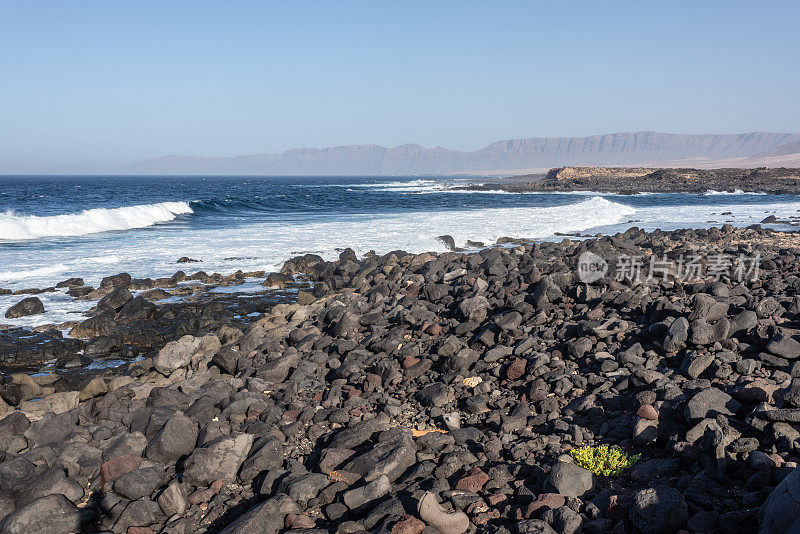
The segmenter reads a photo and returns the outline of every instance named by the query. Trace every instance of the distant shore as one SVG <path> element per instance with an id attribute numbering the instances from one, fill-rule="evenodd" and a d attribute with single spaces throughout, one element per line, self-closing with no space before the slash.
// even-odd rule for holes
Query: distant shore
<path id="1" fill-rule="evenodd" d="M 774 194 L 800 194 L 800 169 L 795 168 L 721 169 L 666 169 L 611 167 L 561 167 L 552 169 L 547 174 L 532 174 L 493 179 L 464 187 L 470 190 L 499 190 L 516 193 L 529 192 L 551 192 L 594 191 L 607 193 L 632 194 L 645 192 L 660 193 L 703 193 L 707 191 L 727 191 L 760 192 Z"/>

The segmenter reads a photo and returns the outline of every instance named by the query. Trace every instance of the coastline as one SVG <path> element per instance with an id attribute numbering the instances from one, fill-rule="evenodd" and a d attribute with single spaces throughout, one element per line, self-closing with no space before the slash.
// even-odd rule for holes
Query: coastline
<path id="1" fill-rule="evenodd" d="M 612 236 L 555 242 L 515 240 L 473 252 L 367 255 L 360 258 L 347 249 L 333 262 L 310 254 L 288 260 L 269 283 L 288 286 L 301 279 L 296 302 L 273 303 L 248 325 L 210 320 L 195 331 L 174 332 L 136 361 L 67 380 L 17 374 L 4 378 L 0 392 L 5 400 L 0 471 L 0 515 L 9 514 L 4 525 L 33 526 L 39 506 L 57 509 L 69 529 L 126 531 L 130 526 L 175 533 L 290 529 L 300 532 L 414 532 L 423 522 L 445 528 L 453 524 L 485 530 L 540 528 L 569 523 L 590 532 L 638 529 L 707 521 L 756 529 L 759 520 L 781 512 L 764 505 L 768 495 L 797 465 L 800 446 L 800 327 L 800 298 L 797 281 L 798 234 L 725 225 L 721 228 L 648 233 L 634 228 Z M 643 456 L 618 477 L 597 477 L 573 464 L 571 448 L 607 443 Z M 733 278 L 733 260 L 722 280 L 674 281 L 683 254 L 698 254 L 706 271 L 717 256 L 759 258 L 757 277 Z M 134 281 L 120 275 L 108 278 L 105 319 L 140 310 L 155 313 L 144 297 L 125 296 Z M 643 266 L 667 254 L 671 262 L 653 277 L 614 278 L 626 258 L 640 258 Z M 587 285 L 579 279 L 586 252 L 606 261 L 606 276 Z M 430 504 L 430 490 L 443 496 L 451 513 Z M 94 318 L 95 334 L 111 323 Z"/>
<path id="2" fill-rule="evenodd" d="M 463 187 L 469 190 L 498 190 L 515 193 L 590 191 L 604 193 L 627 194 L 650 193 L 689 193 L 702 194 L 710 191 L 741 192 L 800 195 L 800 169 L 788 168 L 766 169 L 720 169 L 605 167 L 560 167 L 551 169 L 547 174 L 522 175 L 491 179 L 487 182 Z"/>

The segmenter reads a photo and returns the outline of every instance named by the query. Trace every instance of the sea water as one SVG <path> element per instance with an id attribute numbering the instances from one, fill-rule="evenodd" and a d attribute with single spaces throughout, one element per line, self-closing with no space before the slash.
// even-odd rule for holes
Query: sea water
<path id="1" fill-rule="evenodd" d="M 800 217 L 800 196 L 736 193 L 611 195 L 592 192 L 560 193 L 511 193 L 461 189 L 476 179 L 429 177 L 249 177 L 0 176 L 0 289 L 44 288 L 70 277 L 82 277 L 88 285 L 97 285 L 102 277 L 125 271 L 136 277 L 171 276 L 176 270 L 232 273 L 236 271 L 277 270 L 288 257 L 311 252 L 332 260 L 346 246 L 361 254 L 370 250 L 380 253 L 401 249 L 410 252 L 446 250 L 437 237 L 449 233 L 460 247 L 468 240 L 490 244 L 502 237 L 560 239 L 557 234 L 573 232 L 612 233 L 634 226 L 650 230 L 718 226 L 727 222 L 741 227 L 759 222 L 770 214 L 784 221 Z M 1 317 L 21 296 L 0 296 L 0 323 L 29 327 L 72 319 L 94 303 L 75 300 L 60 292 L 41 295 L 47 314 L 12 320 Z M 186 255 L 203 263 L 176 264 L 176 260 Z M 777 224 L 775 228 L 790 229 L 791 225 Z"/>

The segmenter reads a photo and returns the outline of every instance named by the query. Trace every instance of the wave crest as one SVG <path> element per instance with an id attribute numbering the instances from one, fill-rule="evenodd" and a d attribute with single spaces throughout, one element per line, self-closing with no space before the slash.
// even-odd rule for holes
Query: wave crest
<path id="1" fill-rule="evenodd" d="M 10 210 L 0 214 L 0 240 L 11 241 L 28 240 L 49 237 L 62 237 L 79 236 L 109 231 L 142 228 L 173 220 L 180 215 L 194 213 L 188 202 L 163 202 L 162 203 L 128 206 L 110 209 L 101 208 L 85 210 L 79 213 L 48 216 L 19 215 Z"/>

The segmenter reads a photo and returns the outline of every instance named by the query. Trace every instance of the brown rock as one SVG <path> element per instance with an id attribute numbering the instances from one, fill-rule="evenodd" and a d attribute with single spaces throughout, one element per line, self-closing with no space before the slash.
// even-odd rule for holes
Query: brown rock
<path id="1" fill-rule="evenodd" d="M 556 509 L 565 505 L 566 501 L 565 497 L 562 495 L 554 493 L 544 493 L 537 496 L 527 507 L 524 513 L 524 518 L 530 518 L 540 514 L 549 509 Z"/>
<path id="2" fill-rule="evenodd" d="M 471 469 L 468 475 L 458 480 L 456 484 L 456 489 L 477 492 L 489 481 L 489 475 L 482 471 L 479 467 L 476 467 Z"/>
<path id="3" fill-rule="evenodd" d="M 100 468 L 101 478 L 104 485 L 109 483 L 118 477 L 133 470 L 138 468 L 142 461 L 142 457 L 138 455 L 128 454 L 105 462 Z"/>
<path id="4" fill-rule="evenodd" d="M 525 374 L 527 364 L 527 360 L 520 358 L 516 358 L 509 366 L 506 371 L 506 378 L 511 381 L 517 380 Z"/>
<path id="5" fill-rule="evenodd" d="M 408 369 L 419 363 L 420 359 L 411 356 L 407 356 L 402 362 L 402 366 L 404 369 Z"/>
<path id="6" fill-rule="evenodd" d="M 442 329 L 440 325 L 435 323 L 427 327 L 424 331 L 428 334 L 432 336 L 436 336 L 440 335 Z"/>
<path id="7" fill-rule="evenodd" d="M 499 493 L 489 495 L 486 500 L 490 506 L 495 506 L 501 502 L 504 502 L 507 498 L 506 494 Z"/>
<path id="8" fill-rule="evenodd" d="M 196 505 L 210 501 L 214 497 L 215 493 L 213 489 L 207 488 L 203 489 L 199 489 L 191 493 L 188 498 L 189 504 Z"/>
<path id="9" fill-rule="evenodd" d="M 654 407 L 651 404 L 641 405 L 637 411 L 637 415 L 642 418 L 654 421 L 658 421 L 658 413 Z"/>
<path id="10" fill-rule="evenodd" d="M 306 529 L 304 528 L 312 529 L 316 526 L 315 522 L 312 518 L 307 515 L 301 514 L 295 514 L 291 513 L 286 516 L 285 520 L 285 524 L 287 528 L 296 529 Z"/>
<path id="11" fill-rule="evenodd" d="M 402 519 L 395 523 L 391 530 L 392 534 L 421 534 L 425 529 L 425 523 L 413 516 L 409 515 L 405 515 Z"/>
<path id="12" fill-rule="evenodd" d="M 478 526 L 484 525 L 490 521 L 496 519 L 500 517 L 500 511 L 496 509 L 491 510 L 483 513 L 479 513 L 472 518 L 472 523 Z"/>

